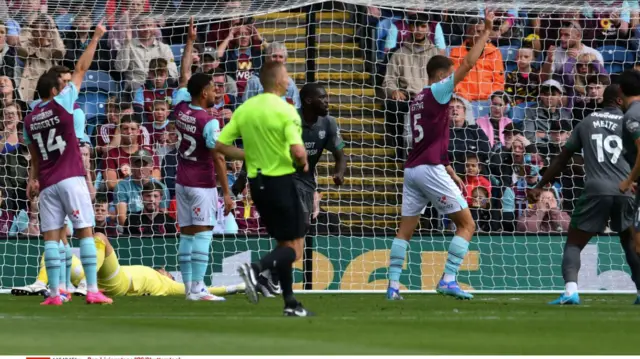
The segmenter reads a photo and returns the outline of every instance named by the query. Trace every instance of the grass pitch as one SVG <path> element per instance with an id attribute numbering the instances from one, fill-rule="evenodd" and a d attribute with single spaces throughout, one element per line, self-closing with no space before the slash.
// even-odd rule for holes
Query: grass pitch
<path id="1" fill-rule="evenodd" d="M 635 297 L 629 295 L 607 296 L 582 296 L 583 305 L 574 307 L 554 307 L 546 304 L 555 295 L 479 295 L 472 301 L 461 302 L 447 297 L 421 294 L 406 294 L 404 302 L 387 302 L 383 295 L 327 294 L 323 295 L 298 295 L 306 307 L 319 315 L 312 318 L 286 318 L 281 316 L 282 306 L 280 299 L 262 299 L 259 305 L 249 304 L 243 295 L 232 296 L 224 303 L 187 302 L 181 297 L 164 298 L 142 297 L 116 298 L 113 306 L 87 306 L 80 297 L 62 307 L 40 307 L 41 297 L 24 297 L 0 296 L 0 343 L 2 355 L 31 354 L 55 355 L 90 354 L 133 355 L 274 354 L 639 354 L 640 350 L 637 340 L 640 323 L 640 306 L 631 305 Z"/>

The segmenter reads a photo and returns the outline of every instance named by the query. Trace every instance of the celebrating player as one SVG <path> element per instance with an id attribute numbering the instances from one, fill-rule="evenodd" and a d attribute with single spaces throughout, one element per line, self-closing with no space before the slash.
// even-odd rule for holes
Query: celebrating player
<path id="1" fill-rule="evenodd" d="M 343 185 L 346 162 L 343 150 L 345 144 L 340 135 L 337 123 L 334 117 L 328 115 L 328 96 L 323 86 L 316 83 L 308 83 L 303 86 L 300 92 L 302 104 L 300 111 L 302 122 L 302 138 L 306 149 L 309 168 L 306 172 L 300 167 L 294 175 L 294 180 L 302 205 L 307 231 L 309 230 L 316 188 L 315 168 L 325 149 L 331 152 L 335 160 L 335 165 L 333 171 L 333 181 L 338 186 Z M 270 279 L 262 274 L 258 278 L 259 284 L 258 288 L 264 296 L 269 297 L 277 293 L 278 283 L 275 271 Z"/>
<path id="2" fill-rule="evenodd" d="M 301 258 L 305 231 L 305 219 L 293 177 L 295 170 L 293 162 L 308 171 L 307 156 L 301 136 L 301 119 L 296 109 L 281 98 L 286 92 L 289 81 L 285 65 L 275 62 L 271 62 L 264 65 L 260 73 L 260 80 L 264 88 L 264 93 L 251 98 L 235 111 L 231 121 L 224 128 L 216 146 L 220 152 L 234 159 L 245 159 L 252 197 L 270 236 L 276 239 L 278 243 L 276 248 L 256 262 L 240 266 L 239 272 L 246 285 L 246 293 L 250 301 L 257 303 L 259 299 L 257 293 L 258 275 L 265 270 L 277 272 L 282 289 L 282 293 L 285 304 L 284 316 L 307 316 L 311 315 L 293 295 L 293 263 Z M 245 153 L 231 145 L 237 137 L 242 137 Z"/>
<path id="3" fill-rule="evenodd" d="M 58 247 L 64 231 L 65 216 L 69 216 L 74 226 L 76 235 L 80 240 L 81 261 L 86 272 L 88 290 L 86 300 L 89 304 L 109 304 L 113 301 L 100 293 L 97 286 L 96 251 L 93 235 L 94 216 L 90 195 L 85 179 L 86 172 L 80 151 L 78 137 L 83 137 L 85 123 L 73 118 L 74 106 L 83 78 L 90 66 L 99 40 L 107 32 L 101 22 L 97 27 L 89 45 L 77 63 L 70 83 L 59 92 L 59 77 L 54 73 L 48 72 L 40 77 L 37 84 L 37 92 L 42 100 L 26 118 L 24 128 L 24 140 L 32 154 L 28 193 L 32 196 L 40 192 L 41 229 L 45 242 L 45 265 L 50 275 L 51 296 L 44 301 L 42 305 L 62 305 L 59 289 L 60 281 L 61 252 Z"/>
<path id="4" fill-rule="evenodd" d="M 460 189 L 464 184 L 449 164 L 448 154 L 449 136 L 449 104 L 456 85 L 461 82 L 473 67 L 483 51 L 493 28 L 494 13 L 488 12 L 485 16 L 483 31 L 458 68 L 455 72 L 453 62 L 445 56 L 437 55 L 431 58 L 426 66 L 430 84 L 414 98 L 410 106 L 411 131 L 413 139 L 413 146 L 405 165 L 403 193 L 402 216 L 400 227 L 391 247 L 387 299 L 392 300 L 401 300 L 400 290 L 400 277 L 408 245 L 417 225 L 422 211 L 429 202 L 437 208 L 438 212 L 449 216 L 456 226 L 456 232 L 450 245 L 443 275 L 436 289 L 440 293 L 453 296 L 460 299 L 472 299 L 472 295 L 462 290 L 457 283 L 456 277 L 459 268 L 466 254 L 475 229 L 475 223 Z"/>
<path id="5" fill-rule="evenodd" d="M 116 296 L 154 296 L 185 295 L 185 286 L 181 283 L 175 281 L 172 275 L 163 269 L 154 269 L 143 265 L 121 266 L 114 250 L 106 236 L 100 233 L 95 233 L 94 240 L 97 251 L 98 287 L 109 295 Z M 16 296 L 45 294 L 48 278 L 46 269 L 42 264 L 37 279 L 38 286 L 34 285 L 12 288 L 11 293 Z M 72 259 L 71 281 L 77 285 L 84 279 L 84 272 L 80 260 L 74 255 Z M 221 287 L 210 287 L 206 290 L 213 295 L 224 295 L 233 294 L 243 290 L 244 284 Z M 45 288 L 39 291 L 33 291 L 34 288 Z"/>
<path id="6" fill-rule="evenodd" d="M 225 299 L 208 292 L 203 281 L 209 262 L 210 247 L 216 215 L 218 196 L 216 186 L 216 177 L 223 190 L 225 209 L 225 217 L 231 210 L 233 205 L 227 180 L 224 156 L 217 154 L 215 150 L 216 140 L 220 132 L 219 122 L 204 109 L 211 107 L 215 102 L 216 90 L 210 75 L 203 73 L 197 73 L 191 77 L 191 68 L 193 44 L 197 36 L 195 27 L 191 18 L 181 69 L 180 88 L 176 93 L 174 115 L 179 136 L 178 151 L 178 165 L 176 183 L 176 196 L 178 221 L 181 229 L 179 251 L 180 268 L 187 291 L 186 299 L 196 301 L 220 301 Z"/>
<path id="7" fill-rule="evenodd" d="M 542 189 L 564 170 L 574 153 L 582 152 L 584 158 L 586 179 L 585 186 L 572 215 L 567 241 L 564 248 L 562 266 L 562 272 L 565 283 L 565 292 L 557 299 L 549 303 L 555 305 L 580 304 L 577 284 L 581 252 L 593 236 L 603 232 L 609 222 L 612 230 L 619 233 L 622 246 L 636 286 L 639 287 L 640 260 L 635 252 L 632 227 L 634 211 L 633 197 L 630 192 L 621 194 L 617 188 L 620 182 L 626 178 L 630 171 L 629 164 L 622 155 L 623 151 L 622 141 L 623 129 L 622 94 L 618 85 L 610 85 L 604 93 L 602 110 L 592 114 L 583 120 L 576 126 L 562 151 L 554 160 L 534 189 L 527 191 L 530 203 L 536 202 Z"/>

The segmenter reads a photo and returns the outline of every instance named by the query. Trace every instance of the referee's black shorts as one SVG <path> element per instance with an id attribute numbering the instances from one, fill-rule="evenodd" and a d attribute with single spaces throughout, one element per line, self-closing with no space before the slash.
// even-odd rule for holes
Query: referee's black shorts
<path id="1" fill-rule="evenodd" d="M 266 228 L 269 235 L 278 241 L 289 241 L 305 237 L 306 227 L 304 213 L 292 175 L 273 177 L 259 175 L 255 178 L 249 179 L 251 194 L 253 200 L 260 215 L 260 219 Z"/>

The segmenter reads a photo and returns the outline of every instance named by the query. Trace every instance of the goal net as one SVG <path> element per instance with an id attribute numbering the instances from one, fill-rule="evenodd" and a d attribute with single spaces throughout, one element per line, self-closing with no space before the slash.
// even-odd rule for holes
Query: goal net
<path id="1" fill-rule="evenodd" d="M 306 241 L 305 260 L 296 263 L 295 289 L 318 290 L 371 291 L 386 289 L 389 252 L 401 214 L 403 165 L 413 139 L 409 129 L 409 101 L 427 85 L 426 66 L 429 58 L 442 53 L 459 65 L 482 26 L 487 5 L 497 16 L 489 45 L 465 81 L 457 87 L 450 105 L 450 133 L 449 158 L 455 171 L 466 183 L 464 195 L 478 224 L 478 230 L 458 277 L 462 286 L 477 291 L 558 291 L 563 285 L 560 267 L 565 234 L 584 185 L 583 158 L 577 153 L 540 203 L 527 203 L 526 188 L 534 186 L 580 120 L 602 107 L 603 90 L 625 69 L 635 68 L 640 26 L 638 0 L 489 2 L 454 0 L 440 2 L 410 1 L 326 1 L 278 0 L 256 1 L 78 0 L 0 0 L 0 104 L 2 108 L 0 168 L 0 288 L 5 289 L 34 282 L 42 253 L 37 200 L 30 200 L 26 190 L 30 157 L 22 135 L 22 120 L 37 103 L 36 86 L 38 76 L 61 65 L 73 70 L 98 20 L 103 19 L 109 31 L 101 43 L 82 87 L 74 115 L 86 120 L 85 136 L 80 140 L 86 159 L 87 177 L 95 189 L 96 230 L 107 233 L 123 265 L 142 264 L 171 271 L 178 280 L 175 190 L 177 133 L 170 113 L 184 50 L 187 20 L 194 16 L 199 35 L 193 55 L 193 71 L 213 71 L 219 96 L 210 111 L 224 126 L 240 103 L 262 90 L 255 78 L 263 62 L 284 60 L 295 85 L 284 98 L 300 108 L 299 89 L 310 80 L 323 84 L 328 94 L 330 115 L 337 119 L 347 161 L 343 186 L 334 185 L 334 157 L 327 150 L 317 166 L 317 191 L 311 232 Z M 236 207 L 226 219 L 219 216 L 211 249 L 211 267 L 208 276 L 213 284 L 232 284 L 239 281 L 235 270 L 240 263 L 257 259 L 273 246 L 240 178 L 242 163 L 228 163 L 228 179 L 234 186 Z M 427 205 L 410 245 L 401 280 L 404 290 L 431 291 L 442 274 L 454 225 Z M 586 290 L 635 291 L 616 235 L 604 234 L 593 240 L 582 253 L 581 288 Z M 131 163 L 131 155 L 142 148 L 151 160 Z M 161 185 L 146 191 L 141 186 L 153 178 Z"/>

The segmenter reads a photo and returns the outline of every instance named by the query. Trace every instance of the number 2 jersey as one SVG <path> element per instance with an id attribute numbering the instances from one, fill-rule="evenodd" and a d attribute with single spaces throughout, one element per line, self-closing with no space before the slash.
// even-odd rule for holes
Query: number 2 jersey
<path id="1" fill-rule="evenodd" d="M 215 143 L 220 133 L 219 121 L 215 119 L 205 110 L 191 104 L 191 97 L 186 88 L 180 88 L 174 98 L 176 105 L 173 113 L 177 130 L 179 134 L 178 165 L 176 183 L 186 187 L 207 188 L 216 188 L 216 181 L 214 162 L 209 149 L 215 148 Z"/>
<path id="2" fill-rule="evenodd" d="M 413 147 L 409 154 L 404 168 L 411 168 L 423 165 L 449 165 L 448 155 L 449 137 L 449 106 L 454 90 L 454 78 L 451 74 L 449 77 L 422 90 L 413 100 L 410 105 L 410 119 Z"/>
<path id="3" fill-rule="evenodd" d="M 83 120 L 73 115 L 75 102 L 78 97 L 78 90 L 74 84 L 70 83 L 56 96 L 51 101 L 38 103 L 34 109 L 24 120 L 24 140 L 27 145 L 35 142 L 37 149 L 37 155 L 39 159 L 39 171 L 38 178 L 41 190 L 58 183 L 68 178 L 77 177 L 84 177 L 86 173 L 79 147 L 78 137 L 83 137 L 85 124 Z"/>
<path id="4" fill-rule="evenodd" d="M 630 166 L 624 156 L 623 139 L 623 111 L 617 108 L 605 108 L 597 112 L 593 113 L 583 120 L 574 128 L 570 137 L 565 145 L 566 148 L 575 152 L 582 150 L 585 166 L 585 185 L 582 195 L 587 196 L 595 195 L 620 196 L 619 185 L 630 173 Z"/>

